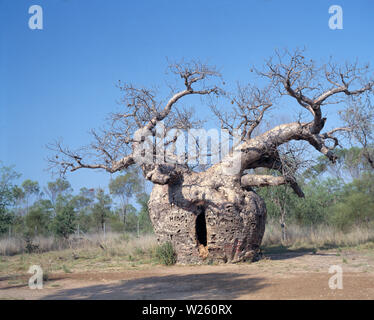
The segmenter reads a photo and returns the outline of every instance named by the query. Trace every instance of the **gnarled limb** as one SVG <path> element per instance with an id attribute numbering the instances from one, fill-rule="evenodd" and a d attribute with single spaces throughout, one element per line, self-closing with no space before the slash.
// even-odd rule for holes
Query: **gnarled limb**
<path id="1" fill-rule="evenodd" d="M 282 176 L 262 175 L 246 174 L 248 175 L 243 175 L 241 178 L 241 185 L 244 187 L 258 187 L 273 186 L 277 186 L 287 184 L 287 182 L 286 178 Z"/>

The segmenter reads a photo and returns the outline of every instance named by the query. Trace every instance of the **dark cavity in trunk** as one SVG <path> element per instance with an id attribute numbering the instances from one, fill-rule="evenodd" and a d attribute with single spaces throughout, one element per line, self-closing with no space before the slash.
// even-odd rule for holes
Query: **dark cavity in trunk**
<path id="1" fill-rule="evenodd" d="M 202 244 L 204 246 L 208 245 L 207 244 L 207 231 L 206 227 L 205 210 L 206 209 L 202 208 L 196 219 L 196 236 L 198 243 L 198 244 Z"/>

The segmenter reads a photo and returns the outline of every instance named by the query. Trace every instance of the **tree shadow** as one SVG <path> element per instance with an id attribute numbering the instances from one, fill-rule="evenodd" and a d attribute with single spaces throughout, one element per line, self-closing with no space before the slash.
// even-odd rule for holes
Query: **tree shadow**
<path id="1" fill-rule="evenodd" d="M 0 277 L 0 281 L 14 280 L 25 276 L 22 274 L 15 274 L 13 275 L 8 275 L 2 276 Z"/>
<path id="2" fill-rule="evenodd" d="M 143 300 L 154 299 L 158 300 L 169 299 L 177 300 L 190 299 L 233 299 L 238 298 L 243 294 L 256 291 L 264 287 L 263 278 L 248 278 L 248 275 L 236 273 L 206 273 L 204 274 L 193 274 L 181 275 L 157 276 L 128 280 L 122 280 L 120 284 L 106 284 L 63 290 L 58 291 L 56 294 L 49 295 L 43 298 L 49 300 L 81 299 L 104 300 Z"/>
<path id="3" fill-rule="evenodd" d="M 271 246 L 262 248 L 262 251 L 264 258 L 269 258 L 272 260 L 284 260 L 294 258 L 301 256 L 314 254 L 316 250 L 312 248 L 302 247 L 295 249 L 291 249 L 287 246 L 281 245 L 277 245 L 275 246 Z"/>
<path id="4" fill-rule="evenodd" d="M 269 258 L 272 260 L 284 260 L 298 257 L 307 255 L 324 256 L 335 256 L 335 253 L 326 253 L 318 252 L 318 250 L 325 250 L 337 248 L 341 246 L 335 245 L 324 246 L 320 246 L 317 248 L 306 247 L 292 248 L 292 250 L 289 246 L 285 246 L 280 244 L 280 245 L 266 247 L 262 248 L 262 251 L 264 258 Z"/>
<path id="5" fill-rule="evenodd" d="M 3 290 L 11 289 L 24 288 L 28 288 L 28 282 L 29 278 L 33 275 L 29 274 L 28 275 L 22 274 L 15 274 L 17 275 L 12 275 L 0 277 L 0 282 L 7 281 L 8 281 L 8 285 L 6 286 L 2 286 L 0 289 Z M 51 281 L 56 281 L 64 279 L 64 277 L 55 275 L 51 275 L 48 280 L 43 280 L 44 284 L 44 285 Z M 16 281 L 21 283 L 9 283 L 9 281 Z"/>

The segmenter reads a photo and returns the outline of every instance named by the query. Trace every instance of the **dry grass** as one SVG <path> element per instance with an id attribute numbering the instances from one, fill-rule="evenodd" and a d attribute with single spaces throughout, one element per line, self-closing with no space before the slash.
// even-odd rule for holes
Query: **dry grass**
<path id="1" fill-rule="evenodd" d="M 282 243 L 281 230 L 279 223 L 269 222 L 267 225 L 262 245 L 265 246 L 277 245 L 282 244 L 289 247 L 294 248 L 306 247 L 313 248 L 348 247 L 355 246 L 374 241 L 374 229 L 356 227 L 347 232 L 344 232 L 330 226 L 322 225 L 315 227 L 302 227 L 295 225 L 287 225 L 287 241 L 283 242 Z"/>
<path id="2" fill-rule="evenodd" d="M 32 253 L 25 253 L 25 241 L 18 239 L 4 239 L 0 241 L 0 275 L 25 274 L 31 265 L 40 265 L 46 274 L 58 272 L 73 273 L 79 271 L 117 271 L 135 268 L 148 268 L 160 263 L 156 254 L 158 246 L 154 235 L 143 235 L 137 239 L 136 235 L 108 233 L 105 238 L 100 234 L 94 234 L 78 239 L 73 239 L 69 241 L 56 241 L 52 238 L 36 238 L 33 243 L 40 248 Z M 305 248 L 316 249 L 326 249 L 336 247 L 367 247 L 374 248 L 374 230 L 360 228 L 356 228 L 346 233 L 327 226 L 321 226 L 313 228 L 304 228 L 293 225 L 288 226 L 288 240 L 283 244 L 281 240 L 281 230 L 278 223 L 268 223 L 262 245 L 267 250 L 281 246 L 290 250 Z"/>
<path id="3" fill-rule="evenodd" d="M 262 243 L 263 247 L 283 244 L 282 245 L 294 248 L 307 247 L 311 248 L 336 247 L 344 247 L 355 246 L 369 242 L 374 242 L 374 229 L 356 227 L 347 232 L 340 231 L 335 228 L 324 225 L 313 227 L 302 227 L 295 225 L 287 225 L 287 241 L 282 242 L 281 235 L 281 229 L 279 223 L 270 221 L 267 225 L 264 237 Z M 107 233 L 105 238 L 102 234 L 91 234 L 78 238 L 73 238 L 67 241 L 57 240 L 52 237 L 35 237 L 32 242 L 35 247 L 34 253 L 39 253 L 68 250 L 72 251 L 89 250 L 94 250 L 98 249 L 106 252 L 114 256 L 129 256 L 131 261 L 132 256 L 146 252 L 157 245 L 156 240 L 154 235 L 143 235 L 138 238 L 131 234 Z M 21 238 L 8 238 L 0 240 L 0 256 L 9 256 L 28 253 L 26 249 L 26 242 Z"/>
<path id="4" fill-rule="evenodd" d="M 53 248 L 54 250 L 44 252 L 40 251 L 28 254 L 22 253 L 11 256 L 0 255 L 0 274 L 12 274 L 25 273 L 32 264 L 40 265 L 45 273 L 56 272 L 63 272 L 68 273 L 77 271 L 102 270 L 110 270 L 115 271 L 130 268 L 135 268 L 141 265 L 152 265 L 157 263 L 154 253 L 157 247 L 157 242 L 154 235 L 144 235 L 138 238 L 132 235 L 113 234 L 107 234 L 105 239 L 100 235 L 91 235 L 85 238 L 74 241 L 73 240 L 66 244 L 61 244 L 57 251 L 49 238 L 39 239 L 39 243 L 44 250 Z M 7 245 L 4 241 L 1 245 Z M 18 247 L 13 247 L 14 251 Z"/>
<path id="5" fill-rule="evenodd" d="M 26 242 L 23 238 L 19 237 L 13 237 L 0 240 L 0 255 L 11 256 L 16 254 L 25 253 L 27 252 L 26 246 Z M 47 237 L 37 236 L 32 241 L 33 245 L 37 246 L 39 251 L 43 252 L 55 250 L 60 250 L 64 249 L 68 247 L 68 242 L 58 241 L 51 237 Z"/>
<path id="6" fill-rule="evenodd" d="M 131 234 L 107 233 L 105 237 L 101 234 L 90 234 L 79 237 L 73 237 L 68 240 L 63 240 L 52 237 L 45 237 L 39 236 L 32 239 L 32 244 L 34 247 L 34 252 L 40 253 L 52 251 L 59 251 L 67 249 L 72 249 L 74 250 L 79 249 L 100 248 L 110 250 L 123 250 L 123 243 L 126 242 L 126 248 L 137 248 L 140 250 L 145 249 L 150 242 L 155 243 L 155 237 L 152 235 L 143 235 L 138 238 Z M 20 237 L 14 237 L 10 238 L 0 239 L 0 255 L 7 256 L 11 256 L 17 254 L 21 254 L 28 253 L 26 241 Z"/>

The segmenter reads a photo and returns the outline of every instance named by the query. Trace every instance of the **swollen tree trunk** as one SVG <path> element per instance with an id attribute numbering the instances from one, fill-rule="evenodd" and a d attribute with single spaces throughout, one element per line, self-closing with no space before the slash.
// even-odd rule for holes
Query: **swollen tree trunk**
<path id="1" fill-rule="evenodd" d="M 177 183 L 162 185 L 155 185 L 152 191 L 148 205 L 150 217 L 159 242 L 171 241 L 177 254 L 177 263 L 223 262 L 238 262 L 248 260 L 252 261 L 258 259 L 260 252 L 260 246 L 265 229 L 266 209 L 264 201 L 252 190 L 243 188 L 235 177 L 215 180 L 216 176 L 210 172 L 185 174 Z M 194 195 L 202 199 L 196 202 L 192 199 Z"/>

